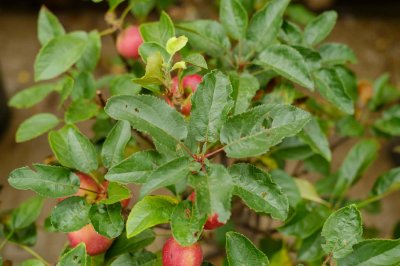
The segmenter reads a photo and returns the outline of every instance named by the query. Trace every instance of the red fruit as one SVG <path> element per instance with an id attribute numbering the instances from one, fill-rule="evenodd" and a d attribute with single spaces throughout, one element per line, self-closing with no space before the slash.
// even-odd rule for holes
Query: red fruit
<path id="1" fill-rule="evenodd" d="M 89 203 L 93 203 L 96 199 L 98 195 L 99 189 L 99 188 L 95 180 L 88 175 L 80 172 L 76 172 L 75 174 L 79 177 L 80 181 L 80 188 L 76 194 L 73 195 L 76 196 L 85 197 Z M 58 198 L 59 202 L 69 197 L 67 197 Z"/>
<path id="2" fill-rule="evenodd" d="M 107 191 L 109 183 L 107 180 L 103 182 L 100 187 L 98 196 L 97 200 L 100 200 L 107 199 L 108 195 L 107 196 Z M 131 198 L 129 198 L 120 201 L 122 208 L 127 208 L 130 202 Z"/>
<path id="3" fill-rule="evenodd" d="M 202 80 L 202 76 L 201 76 L 197 74 L 192 74 L 194 75 L 188 75 L 182 78 L 182 86 L 185 92 L 185 89 L 190 89 L 192 94 L 193 93 L 196 91 L 199 84 Z M 172 82 L 171 91 L 172 94 L 176 94 L 178 90 L 178 77 L 176 76 L 172 78 Z"/>
<path id="4" fill-rule="evenodd" d="M 181 113 L 186 116 L 189 116 L 191 111 L 191 100 L 190 98 L 192 97 L 190 97 L 182 104 L 181 109 Z"/>
<path id="5" fill-rule="evenodd" d="M 143 40 L 140 34 L 139 30 L 137 26 L 129 26 L 124 30 L 120 33 L 117 39 L 116 46 L 118 53 L 122 56 L 126 58 L 130 58 L 134 59 L 139 57 L 139 53 L 138 51 L 139 47 L 143 42 Z"/>
<path id="6" fill-rule="evenodd" d="M 201 266 L 203 258 L 202 250 L 199 244 L 197 243 L 190 246 L 182 246 L 172 237 L 165 242 L 162 252 L 162 256 L 163 266 Z"/>
<path id="7" fill-rule="evenodd" d="M 95 230 L 91 224 L 89 224 L 77 231 L 71 232 L 67 234 L 71 247 L 74 247 L 83 242 L 86 246 L 86 250 L 89 255 L 97 255 L 106 251 L 112 244 L 113 240 L 99 234 Z"/>
<path id="8" fill-rule="evenodd" d="M 218 214 L 216 213 L 215 213 L 208 217 L 208 218 L 204 226 L 204 229 L 208 230 L 212 230 L 220 227 L 224 225 L 224 223 L 219 222 L 218 218 Z M 195 202 L 195 198 L 196 196 L 195 192 L 192 192 L 188 197 L 187 199 L 192 202 L 194 203 Z"/>

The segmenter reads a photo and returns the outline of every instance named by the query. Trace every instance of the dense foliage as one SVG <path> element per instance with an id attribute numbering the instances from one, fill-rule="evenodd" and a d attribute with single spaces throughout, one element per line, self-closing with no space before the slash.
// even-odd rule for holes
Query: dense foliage
<path id="1" fill-rule="evenodd" d="M 59 94 L 59 105 L 65 116 L 48 113 L 35 114 L 20 125 L 16 134 L 16 142 L 24 142 L 48 133 L 48 141 L 54 156 L 43 163 L 22 167 L 10 173 L 8 181 L 13 188 L 33 191 L 38 194 L 15 209 L 2 214 L 3 247 L 9 240 L 36 256 L 22 265 L 51 265 L 30 249 L 36 242 L 36 222 L 46 197 L 59 199 L 45 223 L 46 231 L 67 233 L 71 246 L 61 251 L 59 265 L 213 265 L 205 261 L 212 255 L 202 251 L 198 243 L 214 243 L 213 250 L 226 257 L 225 265 L 353 265 L 398 265 L 400 261 L 400 240 L 370 239 L 363 231 L 361 208 L 373 210 L 379 200 L 400 187 L 400 169 L 396 168 L 377 178 L 371 193 L 360 199 L 349 199 L 348 190 L 361 179 L 378 154 L 382 141 L 400 134 L 400 107 L 394 104 L 400 97 L 400 91 L 389 84 L 389 77 L 385 74 L 372 84 L 360 83 L 347 65 L 356 62 L 356 56 L 347 45 L 339 43 L 322 43 L 334 27 L 337 17 L 336 11 L 328 11 L 316 16 L 285 0 L 255 1 L 247 0 L 220 0 L 218 20 L 173 21 L 165 11 L 169 1 L 108 0 L 109 10 L 105 16 L 110 28 L 100 32 L 66 31 L 55 15 L 43 6 L 38 17 L 38 37 L 42 46 L 36 58 L 34 68 L 37 84 L 14 95 L 8 104 L 17 108 L 31 108 L 53 92 Z M 116 64 L 123 67 L 124 72 L 100 76 L 95 71 L 100 58 L 103 38 L 113 38 L 120 56 Z M 253 227 L 249 230 L 262 236 L 253 243 L 241 228 L 232 206 L 257 213 L 257 221 L 276 220 L 267 230 Z M 337 170 L 331 169 L 332 149 L 348 138 L 357 139 Z M 164 247 L 163 254 L 145 249 L 155 240 L 164 241 L 158 230 L 163 230 L 172 236 Z M 132 196 L 128 184 L 140 185 L 140 192 L 131 209 L 126 206 Z M 89 137 L 79 130 L 80 122 L 94 121 Z M 140 26 L 127 25 L 125 18 L 130 14 L 140 22 Z M 315 184 L 303 177 L 308 173 L 320 175 Z M 149 12 L 159 15 L 159 21 L 145 22 Z M 295 172 L 285 172 L 287 165 L 295 161 Z"/>

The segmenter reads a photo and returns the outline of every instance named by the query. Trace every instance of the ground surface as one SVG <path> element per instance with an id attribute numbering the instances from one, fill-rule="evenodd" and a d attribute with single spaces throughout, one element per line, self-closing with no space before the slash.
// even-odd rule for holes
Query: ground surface
<path id="1" fill-rule="evenodd" d="M 400 18 L 371 18 L 364 16 L 358 17 L 350 14 L 340 15 L 340 20 L 329 40 L 346 43 L 355 50 L 359 58 L 358 64 L 353 68 L 361 78 L 373 79 L 384 72 L 392 73 L 392 81 L 400 86 Z M 36 38 L 36 13 L 0 10 L 0 63 L 5 89 L 8 96 L 32 84 L 32 68 L 35 56 L 40 46 Z M 57 111 L 53 103 L 56 95 L 48 98 L 39 106 L 26 110 L 13 110 L 11 122 L 7 130 L 0 140 L 0 183 L 5 186 L 0 195 L 1 204 L 0 209 L 4 209 L 16 206 L 33 193 L 17 191 L 9 187 L 7 183 L 7 177 L 10 171 L 16 168 L 38 162 L 51 153 L 45 136 L 23 144 L 15 144 L 14 139 L 14 134 L 19 123 L 35 113 Z M 379 217 L 370 215 L 364 215 L 367 224 L 375 226 L 381 230 L 381 235 L 389 238 L 394 223 L 400 220 L 400 212 L 398 212 L 398 202 L 400 202 L 400 192 L 387 198 L 383 205 L 383 212 Z M 86 10 L 80 11 L 57 12 L 62 22 L 68 30 L 84 29 L 89 30 L 102 25 L 102 14 Z M 387 154 L 387 149 L 383 148 L 379 157 L 379 161 L 370 168 L 366 178 L 352 189 L 353 195 L 365 196 L 369 190 L 377 175 L 391 167 L 391 162 Z M 61 235 L 46 237 L 40 229 L 38 244 L 34 249 L 51 261 L 56 261 L 59 250 L 66 242 L 65 236 Z M 29 255 L 10 244 L 3 250 L 3 256 L 18 261 L 29 258 Z M 334 166 L 338 164 L 345 153 L 351 147 L 351 143 L 347 143 L 334 154 Z M 175 10 L 171 13 L 181 17 L 183 13 L 190 18 L 197 17 L 196 8 L 191 8 L 187 10 Z M 114 52 L 109 39 L 102 52 L 111 56 Z M 54 205 L 54 202 L 47 202 L 47 209 Z M 203 11 L 200 16 L 204 17 L 208 13 Z M 202 1 L 195 1 L 200 5 Z M 107 64 L 103 61 L 102 66 Z"/>

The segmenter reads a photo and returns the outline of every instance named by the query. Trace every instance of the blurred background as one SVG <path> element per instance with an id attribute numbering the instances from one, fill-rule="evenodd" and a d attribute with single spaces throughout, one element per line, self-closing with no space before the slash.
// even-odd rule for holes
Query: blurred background
<path id="1" fill-rule="evenodd" d="M 105 29 L 104 14 L 107 9 L 106 3 L 95 4 L 88 0 L 27 0 L 9 1 L 1 0 L 0 5 L 0 166 L 0 182 L 2 189 L 0 193 L 0 210 L 5 210 L 16 206 L 34 193 L 18 191 L 8 186 L 7 179 L 8 175 L 13 169 L 41 161 L 51 153 L 45 136 L 20 144 L 16 144 L 14 138 L 17 127 L 21 122 L 35 113 L 44 112 L 58 112 L 54 102 L 56 95 L 50 95 L 42 104 L 26 110 L 8 110 L 5 104 L 7 99 L 19 91 L 33 84 L 33 63 L 40 46 L 36 36 L 36 25 L 37 15 L 42 4 L 46 5 L 50 10 L 56 14 L 67 31 L 101 29 Z M 363 0 L 305 0 L 296 2 L 303 4 L 313 12 L 317 13 L 329 9 L 336 9 L 339 14 L 339 21 L 328 41 L 347 43 L 355 52 L 360 60 L 352 68 L 361 79 L 373 80 L 384 73 L 389 73 L 393 84 L 400 86 L 400 1 L 394 0 L 367 1 Z M 391 238 L 394 225 L 400 220 L 399 204 L 400 193 L 395 193 L 385 199 L 382 205 L 382 214 L 378 217 L 364 212 L 363 216 L 366 224 L 372 230 L 379 229 L 379 235 Z M 217 18 L 215 1 L 201 0 L 176 0 L 174 5 L 167 10 L 174 20 L 185 20 L 197 18 Z M 352 195 L 361 197 L 367 194 L 377 176 L 391 167 L 393 162 L 390 152 L 390 144 L 382 148 L 379 158 L 370 169 L 367 177 L 352 189 Z M 35 249 L 50 261 L 56 261 L 58 253 L 66 242 L 65 235 L 44 233 L 39 229 L 38 240 Z M 99 73 L 106 73 L 110 71 L 110 63 L 116 55 L 113 42 L 109 36 L 103 39 L 102 57 L 99 67 Z M 29 258 L 29 255 L 10 243 L 1 252 L 4 257 L 18 261 Z M 353 142 L 347 142 L 335 151 L 334 167 L 338 165 Z M 56 203 L 48 201 L 46 207 L 48 211 Z M 44 219 L 48 212 L 41 215 Z M 154 19 L 158 16 L 155 12 Z M 87 124 L 86 131 L 90 128 Z"/>

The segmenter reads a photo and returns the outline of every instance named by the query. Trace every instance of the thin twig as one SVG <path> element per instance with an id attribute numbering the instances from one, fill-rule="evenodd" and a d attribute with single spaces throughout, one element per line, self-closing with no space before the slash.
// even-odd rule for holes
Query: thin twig
<path id="1" fill-rule="evenodd" d="M 34 257 L 39 260 L 47 266 L 51 266 L 51 263 L 50 263 L 46 260 L 33 250 L 30 248 L 26 246 L 21 244 L 15 243 L 17 245 L 23 249 Z"/>

